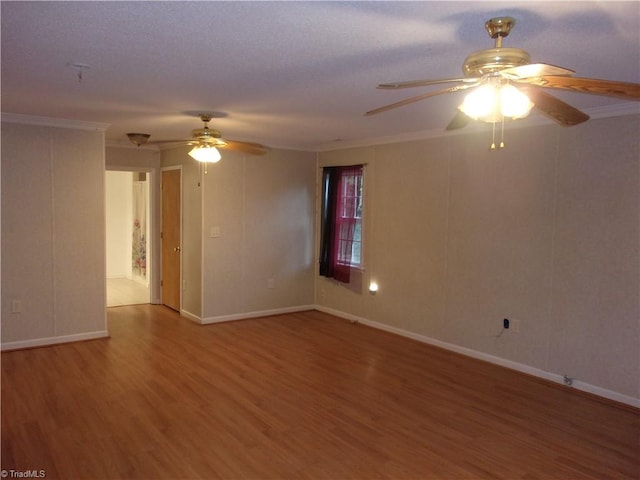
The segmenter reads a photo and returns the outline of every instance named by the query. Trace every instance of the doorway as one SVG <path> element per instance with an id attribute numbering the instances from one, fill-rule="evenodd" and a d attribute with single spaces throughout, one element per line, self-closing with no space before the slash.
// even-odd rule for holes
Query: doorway
<path id="1" fill-rule="evenodd" d="M 151 258 L 151 227 L 150 174 L 146 172 L 116 171 L 105 171 L 106 238 L 107 307 L 137 304 L 150 303 L 150 281 L 152 265 Z"/>

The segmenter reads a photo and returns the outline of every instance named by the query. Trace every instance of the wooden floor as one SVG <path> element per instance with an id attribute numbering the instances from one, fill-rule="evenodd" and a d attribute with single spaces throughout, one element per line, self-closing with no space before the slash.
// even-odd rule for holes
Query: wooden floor
<path id="1" fill-rule="evenodd" d="M 117 277 L 117 278 L 106 278 L 107 288 L 107 307 L 130 305 L 139 304 L 150 303 L 150 295 L 149 288 L 144 284 L 137 280 Z"/>
<path id="2" fill-rule="evenodd" d="M 160 306 L 138 305 L 107 309 L 111 338 L 2 354 L 2 470 L 44 470 L 47 479 L 452 479 L 475 478 L 498 479 L 639 479 L 640 419 L 638 410 L 610 404 L 504 369 L 315 311 L 201 327 Z"/>

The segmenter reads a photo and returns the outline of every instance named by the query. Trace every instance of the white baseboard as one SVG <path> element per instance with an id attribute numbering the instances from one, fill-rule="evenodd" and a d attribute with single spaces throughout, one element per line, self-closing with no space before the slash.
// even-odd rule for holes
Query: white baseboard
<path id="1" fill-rule="evenodd" d="M 181 315 L 190 320 L 195 322 L 196 323 L 201 324 L 202 322 L 200 317 L 186 310 L 182 309 L 181 308 L 180 313 Z"/>
<path id="2" fill-rule="evenodd" d="M 563 375 L 543 370 L 527 365 L 450 343 L 377 322 L 316 304 L 316 310 L 382 330 L 402 336 L 464 355 L 504 367 L 563 385 L 565 380 Z M 640 408 L 640 398 L 636 398 L 573 379 L 571 387 L 598 396 L 624 404 Z"/>
<path id="3" fill-rule="evenodd" d="M 193 319 L 204 325 L 231 321 L 248 319 L 269 316 L 306 311 L 312 310 L 316 309 L 315 305 L 300 305 L 302 306 L 286 307 L 282 308 L 250 312 L 219 316 L 213 317 L 201 318 L 198 320 Z"/>
<path id="4" fill-rule="evenodd" d="M 108 338 L 110 334 L 105 330 L 99 331 L 62 336 L 50 337 L 2 343 L 0 347 L 0 350 L 6 351 L 29 348 L 48 346 L 73 342 L 97 339 L 102 338 Z"/>

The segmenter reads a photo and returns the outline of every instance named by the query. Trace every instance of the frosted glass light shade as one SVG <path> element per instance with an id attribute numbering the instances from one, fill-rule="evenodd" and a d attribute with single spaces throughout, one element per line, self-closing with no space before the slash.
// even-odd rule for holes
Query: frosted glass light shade
<path id="1" fill-rule="evenodd" d="M 517 118 L 522 118 L 527 116 L 530 112 L 533 106 L 533 104 L 525 94 L 512 85 L 507 84 L 502 86 L 500 90 L 500 104 L 501 112 L 504 117 Z"/>
<path id="2" fill-rule="evenodd" d="M 477 88 L 467 95 L 459 109 L 468 116 L 474 119 L 492 123 L 502 121 L 504 117 L 514 119 L 526 117 L 530 112 L 534 105 L 525 94 L 512 85 L 508 84 L 502 85 L 486 84 Z"/>
<path id="3" fill-rule="evenodd" d="M 494 111 L 497 101 L 498 96 L 497 95 L 496 87 L 492 85 L 486 84 L 474 89 L 470 94 L 466 95 L 462 104 L 459 108 L 466 115 L 474 119 L 482 119 L 488 116 Z"/>
<path id="4" fill-rule="evenodd" d="M 192 149 L 188 154 L 197 161 L 201 162 L 212 163 L 218 162 L 221 158 L 221 155 L 215 146 L 199 145 Z"/>

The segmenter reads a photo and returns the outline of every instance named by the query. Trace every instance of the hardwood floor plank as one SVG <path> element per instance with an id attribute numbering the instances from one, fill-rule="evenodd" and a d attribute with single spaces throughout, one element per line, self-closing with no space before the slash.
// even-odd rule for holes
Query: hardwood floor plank
<path id="1" fill-rule="evenodd" d="M 2 353 L 2 469 L 46 470 L 47 478 L 76 479 L 457 479 L 461 478 L 514 479 L 640 479 L 640 411 L 583 395 L 513 371 L 314 311 L 205 326 L 200 326 L 161 306 L 139 305 L 107 309 L 111 338 L 28 350 Z"/>

